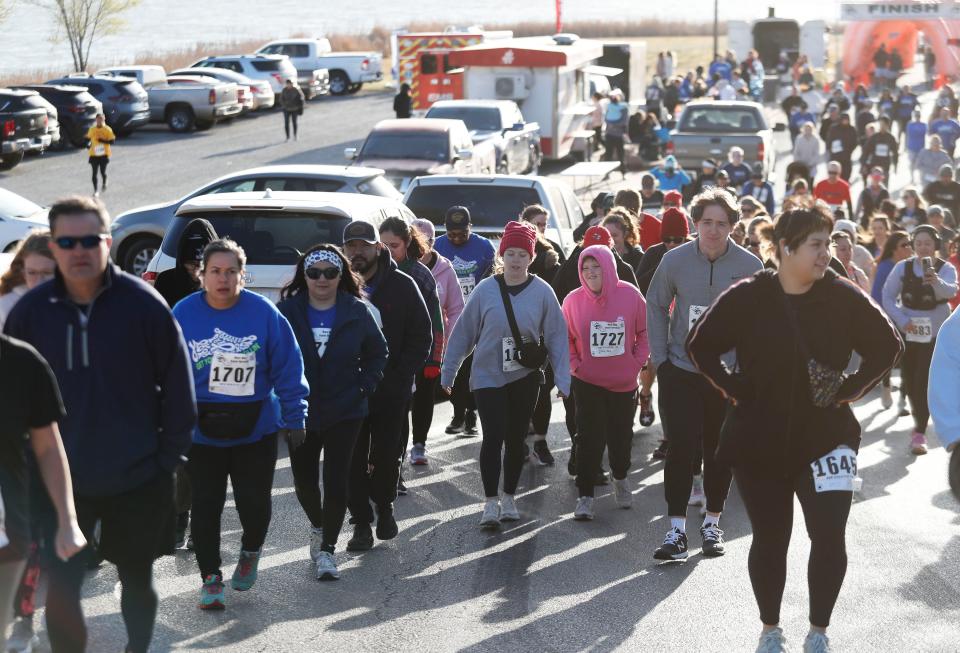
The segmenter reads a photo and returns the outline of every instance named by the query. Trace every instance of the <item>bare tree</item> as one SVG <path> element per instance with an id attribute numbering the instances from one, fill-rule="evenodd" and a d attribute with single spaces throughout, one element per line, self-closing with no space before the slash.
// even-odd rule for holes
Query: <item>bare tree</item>
<path id="1" fill-rule="evenodd" d="M 66 41 L 70 48 L 75 70 L 84 72 L 88 64 L 92 45 L 102 36 L 117 33 L 124 25 L 122 15 L 129 9 L 138 4 L 141 0 L 23 0 L 28 4 L 42 8 L 49 12 L 58 26 L 54 39 L 58 41 Z"/>

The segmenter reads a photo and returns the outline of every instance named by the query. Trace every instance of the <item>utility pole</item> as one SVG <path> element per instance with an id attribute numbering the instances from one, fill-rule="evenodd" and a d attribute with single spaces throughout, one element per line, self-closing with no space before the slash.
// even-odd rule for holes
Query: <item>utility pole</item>
<path id="1" fill-rule="evenodd" d="M 714 0 L 714 11 L 713 34 L 713 48 L 714 58 L 719 54 L 718 49 L 718 0 Z"/>

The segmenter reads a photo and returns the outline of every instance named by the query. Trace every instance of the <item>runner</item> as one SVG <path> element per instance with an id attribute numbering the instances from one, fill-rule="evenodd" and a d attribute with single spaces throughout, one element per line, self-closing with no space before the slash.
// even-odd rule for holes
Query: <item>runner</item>
<path id="1" fill-rule="evenodd" d="M 97 114 L 94 125 L 87 130 L 86 138 L 89 143 L 88 152 L 88 158 L 92 171 L 92 181 L 95 197 L 99 196 L 98 181 L 98 170 L 102 180 L 102 191 L 107 191 L 107 178 L 106 171 L 112 152 L 112 145 L 116 139 L 114 132 L 105 122 L 104 114 Z"/>
<path id="2" fill-rule="evenodd" d="M 281 90 L 280 101 L 284 119 L 284 125 L 286 141 L 290 140 L 291 132 L 290 127 L 292 122 L 294 140 L 298 140 L 298 121 L 300 116 L 302 116 L 305 103 L 305 97 L 302 90 L 296 84 L 293 80 L 287 79 L 283 89 Z"/>
<path id="3" fill-rule="evenodd" d="M 637 287 L 618 279 L 612 249 L 602 245 L 594 245 L 584 249 L 579 258 L 582 287 L 569 294 L 564 300 L 563 311 L 567 326 L 574 398 L 577 403 L 578 432 L 577 485 L 579 493 L 573 519 L 592 520 L 595 478 L 600 469 L 604 448 L 608 449 L 616 502 L 620 508 L 631 508 L 632 496 L 628 479 L 633 431 L 632 425 L 637 399 L 638 378 L 642 366 L 647 363 L 649 350 L 646 334 L 645 302 Z"/>
<path id="4" fill-rule="evenodd" d="M 909 235 L 902 231 L 896 231 L 890 234 L 880 255 L 877 259 L 876 269 L 872 283 L 871 297 L 879 306 L 883 307 L 883 287 L 890 273 L 896 264 L 913 256 L 912 244 Z M 882 378 L 881 397 L 881 404 L 884 410 L 891 408 L 893 404 L 890 373 Z M 909 416 L 909 411 L 906 407 L 906 395 L 905 379 L 901 376 L 900 396 L 898 409 L 900 416 Z"/>
<path id="5" fill-rule="evenodd" d="M 813 195 L 816 199 L 824 201 L 833 211 L 845 205 L 848 215 L 853 215 L 853 207 L 849 183 L 841 177 L 842 165 L 839 161 L 833 160 L 828 163 L 827 168 L 828 179 L 823 179 L 816 184 L 813 191 Z"/>
<path id="6" fill-rule="evenodd" d="M 523 443 L 543 379 L 540 369 L 549 357 L 560 396 L 570 395 L 570 380 L 567 337 L 562 312 L 550 285 L 527 272 L 535 252 L 536 231 L 529 225 L 511 221 L 506 226 L 498 253 L 503 259 L 503 273 L 480 283 L 451 334 L 442 371 L 442 388 L 450 394 L 459 367 L 472 349 L 476 352 L 469 385 L 475 393 L 483 427 L 483 442 L 480 455 L 481 474 L 486 499 L 480 524 L 484 527 L 496 527 L 500 521 L 517 521 L 520 517 L 514 499 L 523 462 Z M 503 499 L 497 498 L 502 466 L 503 470 Z"/>
<path id="7" fill-rule="evenodd" d="M 415 377 L 430 355 L 433 338 L 430 314 L 415 281 L 399 270 L 387 249 L 378 239 L 376 228 L 369 222 L 355 221 L 348 224 L 343 231 L 344 253 L 365 284 L 363 290 L 379 313 L 389 353 L 384 375 L 369 403 L 369 413 L 361 429 L 352 457 L 348 489 L 348 505 L 354 530 L 347 546 L 347 551 L 365 551 L 372 548 L 374 541 L 371 526 L 375 516 L 370 502 L 375 505 L 377 516 L 376 534 L 379 540 L 393 539 L 399 533 L 392 506 L 397 495 L 401 458 L 404 452 L 403 425 L 411 398 Z"/>
<path id="8" fill-rule="evenodd" d="M 848 278 L 852 281 L 865 292 L 869 294 L 871 289 L 869 280 L 866 275 L 852 260 L 853 247 L 851 238 L 849 232 L 837 230 L 831 234 L 831 242 L 833 246 L 834 254 L 844 267 Z"/>
<path id="9" fill-rule="evenodd" d="M 936 251 L 940 246 L 940 236 L 930 225 L 921 225 L 914 230 L 912 237 L 914 256 L 896 264 L 884 284 L 882 294 L 884 309 L 901 332 L 906 342 L 903 358 L 902 376 L 914 421 L 914 431 L 911 438 L 911 451 L 915 456 L 927 453 L 925 432 L 929 421 L 927 394 L 930 364 L 939 329 L 951 312 L 947 303 L 958 291 L 957 271 L 951 264 L 936 256 Z"/>
<path id="10" fill-rule="evenodd" d="M 732 466 L 753 530 L 748 568 L 763 627 L 757 652 L 786 652 L 786 639 L 780 625 L 780 607 L 786 579 L 788 545 L 793 528 L 794 494 L 801 503 L 811 544 L 808 574 L 811 625 L 802 650 L 823 653 L 830 651 L 826 630 L 846 571 L 845 530 L 856 479 L 856 455 L 862 431 L 849 405 L 864 396 L 892 366 L 903 347 L 895 330 L 876 305 L 829 269 L 829 236 L 834 222 L 826 210 L 815 207 L 784 212 L 778 219 L 774 231 L 778 271 L 767 270 L 733 286 L 714 303 L 694 327 L 686 343 L 691 362 L 733 407 L 717 454 L 721 464 Z M 858 371 L 846 379 L 842 373 L 854 350 L 863 358 Z M 737 354 L 737 374 L 731 374 L 723 365 L 724 354 L 734 348 Z"/>
<path id="11" fill-rule="evenodd" d="M 838 123 L 831 126 L 826 139 L 826 144 L 829 158 L 838 161 L 841 165 L 841 175 L 843 179 L 849 182 L 852 171 L 852 154 L 859 144 L 859 136 L 856 127 L 851 124 L 848 112 L 841 112 Z"/>
<path id="12" fill-rule="evenodd" d="M 182 329 L 190 350 L 199 417 L 186 467 L 193 492 L 191 532 L 202 583 L 199 594 L 199 609 L 224 609 L 225 601 L 221 554 L 221 520 L 229 479 L 242 528 L 241 548 L 230 584 L 235 591 L 249 591 L 257 580 L 260 557 L 271 518 L 272 506 L 271 493 L 278 450 L 278 438 L 283 436 L 292 452 L 304 442 L 308 389 L 301 352 L 288 321 L 267 298 L 244 289 L 246 252 L 231 239 L 218 239 L 205 246 L 201 262 L 202 292 L 192 294 L 177 304 L 173 312 Z"/>
<path id="13" fill-rule="evenodd" d="M 627 208 L 619 207 L 609 212 L 601 223 L 609 232 L 614 243 L 613 248 L 624 262 L 632 267 L 636 275 L 644 252 L 639 243 L 638 225 L 634 215 Z"/>
<path id="14" fill-rule="evenodd" d="M 172 550 L 174 527 L 173 472 L 187 450 L 196 415 L 186 346 L 173 317 L 158 295 L 141 281 L 109 263 L 109 215 L 100 200 L 87 197 L 73 197 L 55 202 L 50 208 L 51 250 L 58 266 L 54 280 L 25 295 L 13 309 L 4 328 L 9 335 L 28 341 L 48 361 L 58 381 L 67 417 L 59 424 L 71 471 L 77 520 L 85 538 L 91 542 L 96 522 L 100 521 L 99 553 L 115 564 L 122 588 L 121 607 L 128 636 L 127 649 L 136 653 L 146 652 L 151 641 L 158 600 L 151 577 L 154 558 Z M 85 650 L 86 632 L 80 599 L 91 548 L 65 561 L 51 562 L 45 618 L 53 651 Z"/>
<path id="15" fill-rule="evenodd" d="M 891 164 L 896 168 L 899 162 L 899 145 L 896 138 L 891 134 L 891 119 L 885 115 L 880 117 L 878 124 L 880 129 L 867 139 L 861 149 L 861 168 L 874 170 L 880 168 L 883 172 L 883 178 L 889 178 Z"/>
<path id="16" fill-rule="evenodd" d="M 50 248 L 50 233 L 46 231 L 35 231 L 25 238 L 19 243 L 7 269 L 0 278 L 0 330 L 2 330 L 8 315 L 19 300 L 30 290 L 53 277 L 57 266 Z"/>
<path id="17" fill-rule="evenodd" d="M 468 208 L 460 206 L 453 206 L 448 209 L 445 216 L 446 234 L 436 239 L 435 248 L 439 254 L 451 261 L 466 302 L 475 287 L 480 281 L 490 275 L 496 252 L 492 243 L 488 239 L 471 232 L 471 218 Z M 469 356 L 464 362 L 454 386 L 451 401 L 453 408 L 453 415 L 450 423 L 445 430 L 447 434 L 462 434 L 470 436 L 477 434 L 477 417 L 475 400 L 469 386 L 470 372 L 473 360 Z"/>
<path id="18" fill-rule="evenodd" d="M 730 240 L 729 234 L 739 217 L 736 201 L 724 190 L 709 189 L 693 200 L 691 214 L 698 230 L 697 238 L 666 253 L 653 277 L 647 297 L 647 322 L 652 364 L 660 381 L 659 406 L 665 434 L 670 443 L 666 460 L 664 485 L 671 525 L 662 546 L 655 551 L 654 557 L 663 560 L 687 559 L 686 512 L 694 481 L 693 466 L 702 445 L 707 512 L 701 530 L 704 556 L 723 556 L 724 546 L 719 521 L 730 484 L 730 470 L 716 462 L 714 454 L 725 409 L 723 397 L 698 375 L 684 348 L 687 333 L 703 312 L 730 285 L 763 268 L 759 259 Z"/>
<path id="19" fill-rule="evenodd" d="M 354 449 L 362 423 L 369 413 L 368 400 L 375 392 L 387 361 L 386 341 L 374 317 L 361 297 L 361 280 L 338 249 L 332 245 L 323 244 L 312 247 L 299 260 L 292 281 L 283 288 L 278 309 L 289 321 L 303 355 L 305 372 L 310 389 L 305 442 L 289 452 L 297 497 L 310 522 L 310 558 L 315 563 L 317 580 L 335 580 L 341 578 L 333 554 L 343 523 L 347 505 L 348 474 Z M 322 450 L 324 457 L 322 495 L 319 484 L 319 463 Z"/>

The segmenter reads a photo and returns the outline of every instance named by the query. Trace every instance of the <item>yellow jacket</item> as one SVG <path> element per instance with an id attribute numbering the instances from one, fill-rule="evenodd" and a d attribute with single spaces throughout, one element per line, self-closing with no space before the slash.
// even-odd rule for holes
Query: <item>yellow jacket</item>
<path id="1" fill-rule="evenodd" d="M 111 157 L 111 144 L 115 139 L 115 135 L 112 129 L 108 126 L 98 127 L 94 125 L 88 129 L 86 138 L 91 143 L 88 151 L 90 157 L 101 156 Z"/>

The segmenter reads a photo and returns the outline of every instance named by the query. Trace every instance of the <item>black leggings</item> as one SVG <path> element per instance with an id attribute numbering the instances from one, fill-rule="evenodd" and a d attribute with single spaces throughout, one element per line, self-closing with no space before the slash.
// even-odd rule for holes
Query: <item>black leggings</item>
<path id="1" fill-rule="evenodd" d="M 794 494 L 799 498 L 811 546 L 807 572 L 810 600 L 810 624 L 823 628 L 827 628 L 846 572 L 845 530 L 852 499 L 852 492 L 836 491 L 816 493 L 810 471 L 792 478 L 761 478 L 736 470 L 735 474 L 738 487 L 752 525 L 753 535 L 748 562 L 749 573 L 762 622 L 766 625 L 779 624 L 780 608 L 786 580 L 788 547 L 792 531 Z"/>
<path id="2" fill-rule="evenodd" d="M 298 123 L 299 113 L 295 111 L 290 111 L 284 110 L 283 114 L 284 116 L 284 127 L 286 136 L 289 140 L 290 134 L 290 123 L 292 122 L 294 136 L 296 136 L 298 132 Z"/>
<path id="3" fill-rule="evenodd" d="M 547 435 L 552 413 L 552 404 L 551 391 L 554 386 L 554 378 L 552 367 L 547 365 L 545 372 L 545 381 L 540 390 L 532 419 L 534 433 L 538 435 Z"/>
<path id="4" fill-rule="evenodd" d="M 902 382 L 905 387 L 913 418 L 915 431 L 921 433 L 925 433 L 930 417 L 927 398 L 929 371 L 935 344 L 935 340 L 927 343 L 906 342 L 902 363 Z"/>
<path id="5" fill-rule="evenodd" d="M 469 383 L 472 369 L 473 355 L 471 354 L 464 361 L 459 370 L 454 383 L 451 394 L 451 402 L 453 406 L 453 411 L 454 417 L 463 418 L 464 414 L 467 410 L 477 410 L 477 405 L 473 393 L 471 392 Z"/>
<path id="6" fill-rule="evenodd" d="M 594 496 L 594 487 L 597 476 L 600 471 L 604 447 L 608 449 L 609 462 L 614 479 L 623 480 L 629 471 L 633 432 L 633 418 L 636 405 L 636 391 L 624 392 L 614 392 L 573 377 L 572 381 L 577 405 L 578 426 L 577 447 L 577 477 L 576 482 L 580 496 Z"/>
<path id="7" fill-rule="evenodd" d="M 362 425 L 354 449 L 349 470 L 348 493 L 348 506 L 350 510 L 352 524 L 368 524 L 373 522 L 374 516 L 371 501 L 379 507 L 385 508 L 390 507 L 396 498 L 403 444 L 402 424 L 408 412 L 409 397 L 390 397 L 378 391 L 370 401 L 370 413 Z M 368 465 L 373 465 L 373 472 L 368 472 Z"/>
<path id="8" fill-rule="evenodd" d="M 731 484 L 731 470 L 717 461 L 715 455 L 720 431 L 726 412 L 726 402 L 703 376 L 682 369 L 667 361 L 659 366 L 657 375 L 660 386 L 658 401 L 665 435 L 669 442 L 664 474 L 664 486 L 669 516 L 677 517 L 686 515 L 694 476 L 698 469 L 698 457 L 702 450 L 704 485 L 708 512 L 721 513 Z"/>
<path id="9" fill-rule="evenodd" d="M 411 403 L 412 437 L 414 444 L 424 445 L 433 419 L 436 397 L 436 389 L 440 378 L 427 379 L 421 370 L 415 377 L 415 389 Z M 409 436 L 409 430 L 405 417 L 404 428 L 404 449 L 405 451 Z"/>
<path id="10" fill-rule="evenodd" d="M 477 389 L 474 393 L 482 428 L 482 442 L 480 454 L 481 475 L 486 498 L 494 498 L 498 496 L 502 458 L 504 494 L 515 495 L 523 464 L 523 445 L 540 389 L 541 374 L 532 369 L 527 376 L 501 387 Z"/>
<path id="11" fill-rule="evenodd" d="M 187 466 L 193 490 L 193 501 L 191 515 L 191 529 L 197 561 L 202 579 L 211 574 L 222 575 L 220 550 L 221 538 L 221 518 L 226 499 L 227 479 L 231 482 L 235 504 L 242 528 L 241 549 L 252 553 L 261 549 L 266 537 L 272 514 L 271 492 L 277 457 L 277 434 L 266 435 L 257 442 L 229 447 L 221 447 L 199 444 L 192 445 Z"/>
<path id="12" fill-rule="evenodd" d="M 343 523 L 347 505 L 348 477 L 353 452 L 362 422 L 357 419 L 338 422 L 323 430 L 308 430 L 306 440 L 290 454 L 291 468 L 297 498 L 313 527 L 323 529 L 322 549 L 333 554 Z M 320 490 L 320 472 L 319 463 L 322 450 L 324 454 L 323 477 L 323 494 Z"/>
<path id="13" fill-rule="evenodd" d="M 89 162 L 92 169 L 92 181 L 95 192 L 98 188 L 98 178 L 97 174 L 99 170 L 104 186 L 107 180 L 106 170 L 109 162 L 109 158 L 105 156 L 93 156 L 89 158 Z"/>

